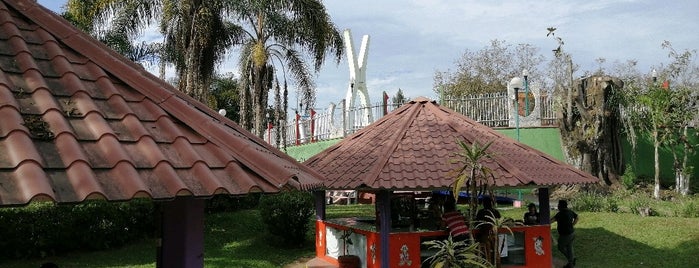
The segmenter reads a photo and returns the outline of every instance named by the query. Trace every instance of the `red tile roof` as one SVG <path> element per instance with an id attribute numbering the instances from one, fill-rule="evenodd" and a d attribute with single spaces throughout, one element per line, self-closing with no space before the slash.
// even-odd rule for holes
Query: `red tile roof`
<path id="1" fill-rule="evenodd" d="M 31 0 L 0 1 L 0 205 L 21 205 L 37 199 L 47 199 L 59 202 L 79 202 L 89 198 L 103 198 L 109 200 L 126 200 L 136 197 L 167 199 L 180 195 L 209 196 L 220 193 L 245 194 L 252 191 L 275 192 L 286 187 L 320 184 L 319 175 L 218 114 L 152 75 L 139 65 L 129 61 L 75 28 L 60 17 Z"/>
<path id="2" fill-rule="evenodd" d="M 419 98 L 404 105 L 372 124 L 309 159 L 304 163 L 326 177 L 325 186 L 329 189 L 382 189 L 405 190 L 435 189 L 449 187 L 454 179 L 454 170 L 465 163 L 456 155 L 462 151 L 456 141 L 461 140 L 468 144 L 476 143 L 483 145 L 492 142 L 487 151 L 492 157 L 481 163 L 492 171 L 495 178 L 494 185 L 498 187 L 542 186 L 565 184 L 596 183 L 598 179 L 539 151 L 503 135 L 458 113 L 438 105 L 433 101 L 423 98 Z"/>

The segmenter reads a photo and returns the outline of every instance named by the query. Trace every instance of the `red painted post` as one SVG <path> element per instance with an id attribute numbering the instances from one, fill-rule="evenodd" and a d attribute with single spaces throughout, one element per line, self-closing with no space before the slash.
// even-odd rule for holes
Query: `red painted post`
<path id="1" fill-rule="evenodd" d="M 272 140 L 271 139 L 271 131 L 272 133 L 273 126 L 272 122 L 268 122 L 268 142 L 269 144 L 273 144 Z"/>

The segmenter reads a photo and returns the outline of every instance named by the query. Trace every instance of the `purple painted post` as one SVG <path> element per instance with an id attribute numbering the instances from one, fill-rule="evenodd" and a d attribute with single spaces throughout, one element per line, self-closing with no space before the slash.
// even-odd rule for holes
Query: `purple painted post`
<path id="1" fill-rule="evenodd" d="M 313 191 L 315 202 L 316 216 L 316 220 L 325 220 L 326 216 L 326 206 L 325 191 Z"/>
<path id="2" fill-rule="evenodd" d="M 157 267 L 190 268 L 200 268 L 204 267 L 204 210 L 205 200 L 191 197 L 177 197 L 174 201 L 161 202 L 162 212 L 162 224 L 161 253 L 156 265 Z"/>
<path id="3" fill-rule="evenodd" d="M 389 236 L 391 229 L 391 192 L 387 190 L 379 190 L 376 195 L 376 206 L 379 210 L 379 215 L 378 215 L 380 223 L 379 228 L 380 242 L 380 246 L 381 268 L 388 268 L 389 266 L 390 255 L 389 254 Z"/>
<path id="4" fill-rule="evenodd" d="M 540 218 L 540 223 L 543 224 L 550 224 L 550 211 L 549 190 L 548 188 L 538 188 L 538 194 Z"/>

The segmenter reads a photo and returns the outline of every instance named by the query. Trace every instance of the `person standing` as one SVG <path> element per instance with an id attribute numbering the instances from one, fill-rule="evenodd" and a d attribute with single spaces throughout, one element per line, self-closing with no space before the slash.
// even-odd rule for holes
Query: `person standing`
<path id="1" fill-rule="evenodd" d="M 535 204 L 531 202 L 528 206 L 528 210 L 529 211 L 524 214 L 523 219 L 525 225 L 536 225 L 540 224 L 539 217 L 539 212 L 538 212 Z"/>
<path id="2" fill-rule="evenodd" d="M 442 215 L 442 220 L 445 226 L 449 231 L 452 238 L 454 242 L 461 241 L 465 241 L 468 237 L 468 227 L 465 221 L 464 217 L 456 208 L 456 200 L 452 197 L 447 197 L 444 203 L 444 212 Z"/>
<path id="3" fill-rule="evenodd" d="M 477 239 L 481 246 L 481 249 L 484 255 L 487 260 L 493 260 L 493 256 L 495 256 L 495 239 L 497 235 L 497 231 L 496 220 L 501 218 L 501 215 L 499 211 L 493 207 L 494 201 L 490 196 L 484 196 L 482 200 L 483 209 L 478 210 L 476 216 L 477 228 L 478 230 Z"/>
<path id="4" fill-rule="evenodd" d="M 573 246 L 573 242 L 575 238 L 574 226 L 578 223 L 578 215 L 573 211 L 568 208 L 568 204 L 566 200 L 559 200 L 558 207 L 559 212 L 554 215 L 551 220 L 552 223 L 557 222 L 557 230 L 559 235 L 558 240 L 558 250 L 566 257 L 567 261 L 566 268 L 571 268 L 575 266 L 576 258 L 574 257 Z"/>

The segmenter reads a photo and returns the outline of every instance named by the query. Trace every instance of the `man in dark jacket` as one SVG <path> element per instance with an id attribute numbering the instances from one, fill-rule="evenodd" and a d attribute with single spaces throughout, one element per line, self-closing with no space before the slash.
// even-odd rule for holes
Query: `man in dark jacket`
<path id="1" fill-rule="evenodd" d="M 559 212 L 555 214 L 551 221 L 552 222 L 558 222 L 557 229 L 559 235 L 558 242 L 558 249 L 566 257 L 568 264 L 564 267 L 570 268 L 574 267 L 576 259 L 574 256 L 572 244 L 575 238 L 574 227 L 578 221 L 578 215 L 568 208 L 567 200 L 559 200 L 558 207 Z"/>

